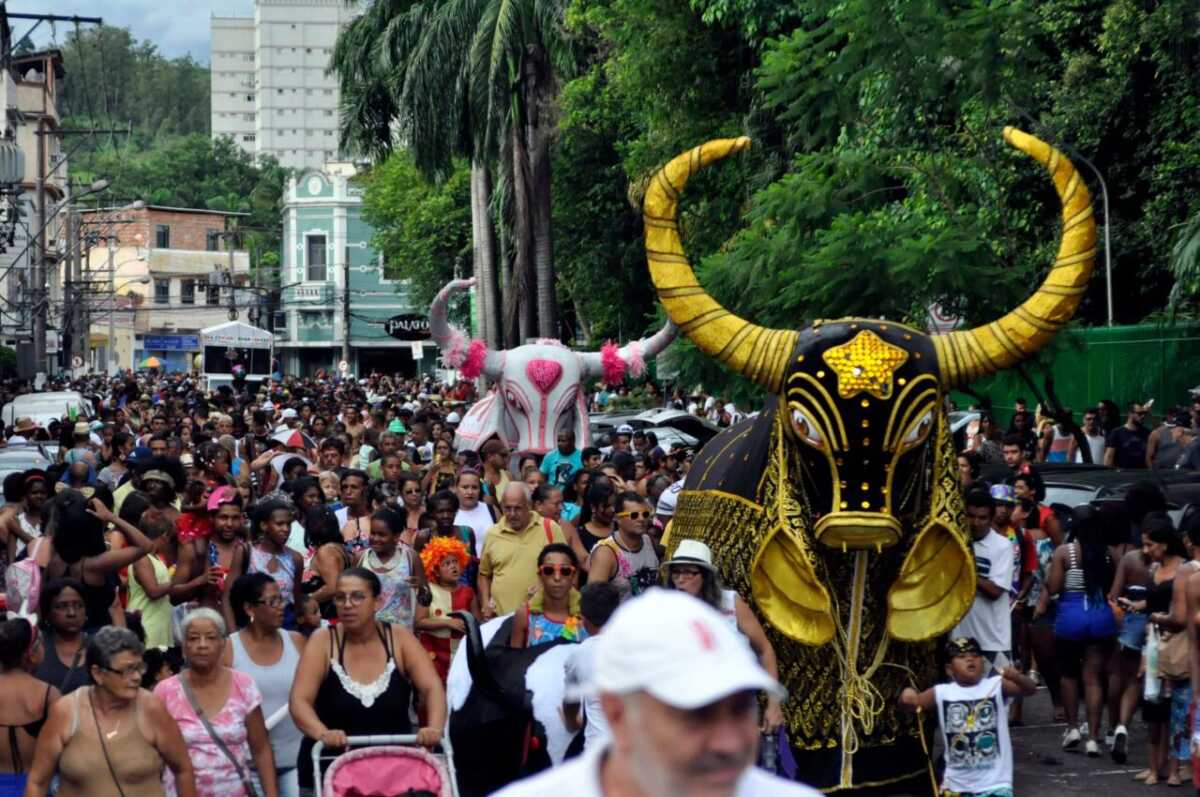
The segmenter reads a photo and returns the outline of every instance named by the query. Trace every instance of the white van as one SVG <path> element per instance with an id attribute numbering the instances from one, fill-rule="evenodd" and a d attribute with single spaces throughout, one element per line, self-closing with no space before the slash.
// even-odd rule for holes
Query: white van
<path id="1" fill-rule="evenodd" d="M 74 391 L 57 391 L 25 394 L 18 396 L 0 410 L 0 415 L 6 427 L 11 428 L 19 418 L 30 417 L 35 423 L 44 428 L 53 420 L 58 420 L 70 414 L 73 407 L 77 417 L 83 420 L 91 420 L 94 416 L 92 404 L 79 393 Z"/>

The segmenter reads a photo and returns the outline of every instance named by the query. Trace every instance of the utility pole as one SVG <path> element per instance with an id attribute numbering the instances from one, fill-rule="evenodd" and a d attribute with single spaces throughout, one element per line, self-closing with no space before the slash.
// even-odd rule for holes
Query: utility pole
<path id="1" fill-rule="evenodd" d="M 107 361 L 106 366 L 106 374 L 113 377 L 117 372 L 119 364 L 115 350 L 115 315 L 118 307 L 115 290 L 114 239 L 111 234 L 107 239 L 107 254 L 108 294 L 111 304 L 108 315 L 108 334 L 105 357 Z"/>
<path id="2" fill-rule="evenodd" d="M 342 266 L 343 274 L 343 293 L 342 298 L 343 320 L 343 330 L 344 334 L 342 346 L 342 360 L 352 367 L 351 358 L 351 346 L 350 341 L 351 335 L 350 294 L 350 273 L 348 252 L 342 252 L 343 262 Z"/>
<path id="3" fill-rule="evenodd" d="M 64 308 L 62 329 L 66 334 L 62 336 L 62 361 L 65 369 L 73 369 L 73 357 L 77 352 L 86 351 L 86 347 L 81 348 L 79 341 L 80 322 L 85 311 L 83 306 L 84 296 L 79 264 L 79 249 L 78 244 L 79 218 L 73 207 L 67 210 L 67 222 L 65 259 L 65 283 L 63 295 Z"/>
<path id="4" fill-rule="evenodd" d="M 46 172 L 46 133 L 43 120 L 39 120 L 36 135 L 37 174 L 35 182 L 37 214 L 37 242 L 35 258 L 32 271 L 31 304 L 33 335 L 32 347 L 34 374 L 47 373 L 46 332 L 46 315 L 48 308 L 45 301 L 46 272 L 45 267 L 47 255 L 45 222 L 46 216 L 46 192 L 45 188 Z"/>

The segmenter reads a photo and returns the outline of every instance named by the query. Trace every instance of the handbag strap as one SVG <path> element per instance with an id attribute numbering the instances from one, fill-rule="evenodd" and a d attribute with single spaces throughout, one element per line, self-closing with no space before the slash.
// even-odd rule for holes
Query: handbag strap
<path id="1" fill-rule="evenodd" d="M 179 679 L 184 694 L 197 717 L 214 743 L 227 759 L 231 762 L 249 797 L 257 797 L 257 794 L 244 768 L 227 745 L 216 732 L 199 703 L 190 685 L 190 674 L 186 672 L 180 674 Z"/>
<path id="2" fill-rule="evenodd" d="M 126 797 L 115 769 L 108 752 L 104 734 L 100 726 L 93 697 L 93 691 L 94 687 L 88 687 L 88 698 L 97 732 L 97 736 L 107 765 L 115 784 L 120 797 Z"/>

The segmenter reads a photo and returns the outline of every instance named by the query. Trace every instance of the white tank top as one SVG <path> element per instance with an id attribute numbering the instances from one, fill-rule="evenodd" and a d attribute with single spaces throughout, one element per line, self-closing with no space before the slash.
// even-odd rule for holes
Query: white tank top
<path id="1" fill-rule="evenodd" d="M 233 648 L 233 668 L 252 677 L 262 696 L 262 712 L 265 721 L 283 706 L 287 705 L 291 686 L 300 661 L 300 654 L 288 633 L 280 628 L 278 632 L 283 644 L 283 656 L 273 665 L 265 667 L 257 664 L 251 659 L 241 641 L 239 633 L 229 637 Z M 277 770 L 296 768 L 300 745 L 303 737 L 289 713 L 268 732 Z"/>

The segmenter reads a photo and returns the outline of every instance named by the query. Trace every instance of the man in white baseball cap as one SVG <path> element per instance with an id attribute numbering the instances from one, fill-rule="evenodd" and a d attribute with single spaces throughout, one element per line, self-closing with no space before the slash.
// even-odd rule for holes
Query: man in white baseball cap
<path id="1" fill-rule="evenodd" d="M 594 675 L 589 688 L 598 694 L 612 734 L 611 742 L 556 768 L 505 788 L 496 797 L 662 797 L 816 797 L 817 791 L 753 768 L 759 744 L 758 691 L 764 691 L 782 700 L 785 690 L 759 666 L 746 641 L 720 613 L 693 597 L 674 590 L 653 589 L 621 606 L 597 640 Z"/>

